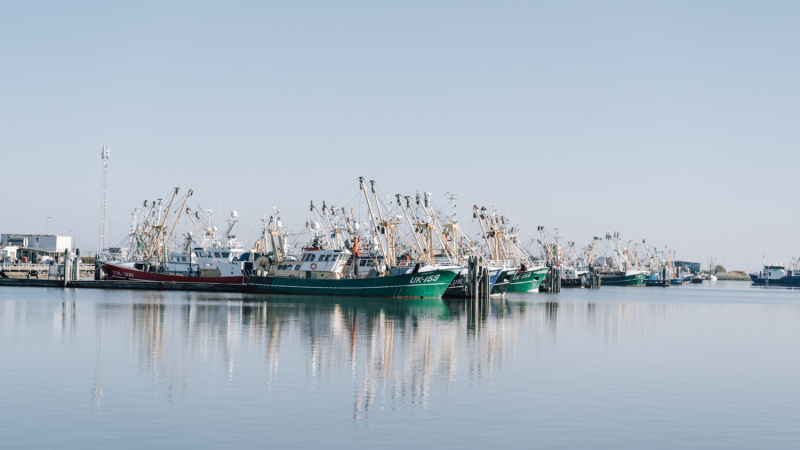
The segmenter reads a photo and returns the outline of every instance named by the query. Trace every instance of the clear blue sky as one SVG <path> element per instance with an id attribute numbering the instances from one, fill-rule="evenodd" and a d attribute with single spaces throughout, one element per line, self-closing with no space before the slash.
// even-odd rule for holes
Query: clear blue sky
<path id="1" fill-rule="evenodd" d="M 76 234 L 78 248 L 98 249 L 101 144 L 111 146 L 108 222 L 116 239 L 130 218 L 130 206 L 165 195 L 174 186 L 194 188 L 197 201 L 210 209 L 239 210 L 243 238 L 258 228 L 260 216 L 277 200 L 286 222 L 305 221 L 309 200 L 335 202 L 359 176 L 375 179 L 387 194 L 432 191 L 443 203 L 445 190 L 462 193 L 461 211 L 466 222 L 468 206 L 495 202 L 531 234 L 542 224 L 577 242 L 618 230 L 624 238 L 675 248 L 680 258 L 702 262 L 714 255 L 730 269 L 756 270 L 764 253 L 785 262 L 800 252 L 796 190 L 800 133 L 800 3 L 794 2 L 250 2 L 0 2 L 0 144 L 3 172 L 1 232 L 43 233 L 47 216 L 51 233 Z"/>

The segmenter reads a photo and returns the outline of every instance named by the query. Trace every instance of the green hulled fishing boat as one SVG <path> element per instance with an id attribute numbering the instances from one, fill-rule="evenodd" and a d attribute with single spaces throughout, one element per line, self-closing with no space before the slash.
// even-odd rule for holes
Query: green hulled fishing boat
<path id="1" fill-rule="evenodd" d="M 600 273 L 602 285 L 617 286 L 643 286 L 645 280 L 649 272 L 643 271 L 629 270 L 631 271 L 622 272 Z"/>
<path id="2" fill-rule="evenodd" d="M 517 273 L 512 276 L 510 280 L 510 285 L 506 292 L 526 292 L 538 290 L 539 287 L 544 279 L 549 268 L 544 267 L 542 268 L 530 269 L 524 272 Z"/>
<path id="3" fill-rule="evenodd" d="M 450 283 L 457 274 L 452 270 L 434 270 L 420 273 L 359 278 L 296 278 L 273 276 L 251 276 L 248 280 L 248 284 L 254 287 L 257 293 L 351 296 L 378 297 L 413 298 L 441 298 Z"/>

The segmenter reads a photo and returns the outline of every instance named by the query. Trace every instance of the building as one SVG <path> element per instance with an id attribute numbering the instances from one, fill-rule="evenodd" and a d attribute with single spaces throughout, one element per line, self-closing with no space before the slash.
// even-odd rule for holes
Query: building
<path id="1" fill-rule="evenodd" d="M 701 268 L 700 263 L 689 262 L 683 261 L 675 261 L 674 263 L 676 267 L 681 268 L 687 268 L 688 271 L 694 274 L 698 274 L 701 272 Z"/>
<path id="2" fill-rule="evenodd" d="M 59 262 L 61 257 L 66 249 L 72 250 L 72 236 L 50 235 L 3 234 L 0 234 L 0 256 L 3 262 L 11 263 L 22 262 L 24 257 L 30 263 L 46 263 L 52 261 Z"/>

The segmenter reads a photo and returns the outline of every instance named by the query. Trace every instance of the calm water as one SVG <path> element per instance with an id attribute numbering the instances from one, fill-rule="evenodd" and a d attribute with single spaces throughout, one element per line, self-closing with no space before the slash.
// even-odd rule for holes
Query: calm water
<path id="1" fill-rule="evenodd" d="M 532 448 L 800 448 L 800 291 L 756 289 L 741 281 L 667 288 L 603 288 L 598 291 L 566 290 L 559 294 L 509 294 L 505 300 L 493 301 L 489 313 L 476 316 L 460 302 L 440 301 L 242 296 L 211 294 L 21 288 L 0 287 L 0 447 L 9 448 Z"/>

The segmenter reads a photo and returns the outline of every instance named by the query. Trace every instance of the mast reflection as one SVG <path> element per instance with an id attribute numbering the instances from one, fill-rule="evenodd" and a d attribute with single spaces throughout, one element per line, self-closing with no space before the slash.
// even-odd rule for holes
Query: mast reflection
<path id="1" fill-rule="evenodd" d="M 153 390 L 165 390 L 168 399 L 186 395 L 192 374 L 221 368 L 227 382 L 234 382 L 242 367 L 261 371 L 267 389 L 274 387 L 281 371 L 281 356 L 285 361 L 284 373 L 304 376 L 307 384 L 321 387 L 332 382 L 352 384 L 353 419 L 365 419 L 377 408 L 426 408 L 434 395 L 449 403 L 451 390 L 458 379 L 474 385 L 496 376 L 518 349 L 556 347 L 560 334 L 583 332 L 613 346 L 624 333 L 643 333 L 657 321 L 666 321 L 679 310 L 677 304 L 535 302 L 494 299 L 478 308 L 461 300 L 258 296 L 144 291 L 135 294 L 134 301 L 78 302 L 69 293 L 59 302 L 30 303 L 7 300 L 1 309 L 4 337 L 25 336 L 27 323 L 53 323 L 53 340 L 64 345 L 75 345 L 78 333 L 93 333 L 95 370 L 90 390 L 93 414 L 100 414 L 103 398 L 103 374 L 115 366 L 104 361 L 119 361 L 122 355 L 150 377 Z M 297 366 L 298 356 L 303 365 Z"/>

